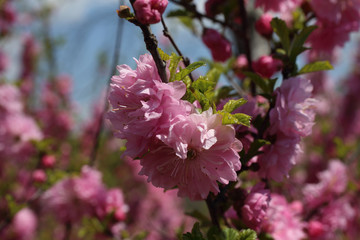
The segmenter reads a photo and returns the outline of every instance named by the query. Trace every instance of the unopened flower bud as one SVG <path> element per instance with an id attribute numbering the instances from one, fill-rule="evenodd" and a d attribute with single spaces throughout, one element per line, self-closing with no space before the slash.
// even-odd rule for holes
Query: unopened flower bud
<path id="1" fill-rule="evenodd" d="M 269 14 L 264 14 L 256 21 L 255 25 L 255 29 L 256 29 L 258 33 L 267 38 L 270 38 L 273 32 L 273 30 L 270 23 L 272 19 L 272 16 Z"/>
<path id="2" fill-rule="evenodd" d="M 204 33 L 203 34 L 202 39 L 205 44 L 211 51 L 213 59 L 216 61 L 224 62 L 231 57 L 232 53 L 231 47 L 231 43 L 223 36 L 220 33 L 213 29 L 205 29 Z"/>

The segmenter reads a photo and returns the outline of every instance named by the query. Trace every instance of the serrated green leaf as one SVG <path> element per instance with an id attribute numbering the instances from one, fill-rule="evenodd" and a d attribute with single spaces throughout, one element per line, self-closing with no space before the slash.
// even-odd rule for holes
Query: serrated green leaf
<path id="1" fill-rule="evenodd" d="M 248 77 L 258 86 L 265 92 L 263 93 L 269 93 L 269 88 L 267 84 L 267 83 L 264 78 L 263 78 L 259 75 L 255 73 L 251 72 L 243 72 L 244 75 Z"/>
<path id="2" fill-rule="evenodd" d="M 332 70 L 333 68 L 329 61 L 317 61 L 305 65 L 298 73 L 298 74 L 302 74 L 314 72 L 328 70 Z"/>
<path id="3" fill-rule="evenodd" d="M 225 236 L 224 240 L 239 240 L 240 235 L 238 230 L 231 228 L 225 228 L 224 227 L 223 232 Z"/>
<path id="4" fill-rule="evenodd" d="M 210 101 L 204 94 L 199 91 L 200 90 L 195 89 L 194 94 L 194 95 L 196 99 L 197 100 L 198 100 L 201 106 L 203 111 L 205 111 L 209 109 L 211 105 Z"/>
<path id="5" fill-rule="evenodd" d="M 214 83 L 214 85 L 216 85 L 223 71 L 222 72 L 222 68 L 221 66 L 219 67 L 215 66 L 209 70 L 206 75 L 207 80 Z"/>
<path id="6" fill-rule="evenodd" d="M 169 82 L 173 82 L 175 79 L 175 75 L 178 68 L 178 66 L 180 62 L 182 59 L 183 58 L 174 53 L 172 53 L 169 59 L 170 61 L 169 67 L 170 75 Z"/>
<path id="7" fill-rule="evenodd" d="M 176 72 L 175 79 L 176 80 L 180 80 L 184 78 L 193 71 L 202 66 L 206 65 L 206 63 L 201 61 L 197 62 L 195 62 L 191 64 L 184 69 L 181 69 L 177 74 Z"/>
<path id="8" fill-rule="evenodd" d="M 229 124 L 240 124 L 245 126 L 250 127 L 251 117 L 248 115 L 241 113 L 232 114 L 222 110 L 217 112 L 218 114 L 222 115 L 222 124 L 226 125 Z"/>
<path id="9" fill-rule="evenodd" d="M 188 232 L 188 233 L 183 234 L 183 240 L 206 240 L 203 236 L 200 230 L 200 226 L 199 222 L 196 222 L 193 227 L 191 233 Z"/>
<path id="10" fill-rule="evenodd" d="M 278 36 L 283 47 L 287 54 L 289 51 L 290 47 L 290 43 L 289 30 L 285 22 L 285 21 L 282 20 L 278 18 L 273 18 L 271 22 L 271 25 L 274 31 Z"/>
<path id="11" fill-rule="evenodd" d="M 257 235 L 255 231 L 250 229 L 244 229 L 246 230 L 241 230 L 239 233 L 239 240 L 255 240 L 257 239 Z"/>
<path id="12" fill-rule="evenodd" d="M 171 60 L 170 59 L 170 55 L 169 55 L 166 53 L 160 48 L 158 48 L 158 51 L 161 59 L 165 61 Z"/>
<path id="13" fill-rule="evenodd" d="M 303 47 L 304 44 L 309 35 L 318 27 L 316 26 L 307 26 L 309 27 L 305 27 L 299 34 L 295 35 L 294 39 L 291 45 L 290 56 L 290 62 L 291 60 L 294 64 L 296 61 L 296 57 L 304 51 L 308 49 L 308 48 Z"/>
<path id="14" fill-rule="evenodd" d="M 197 79 L 197 80 L 192 83 L 192 88 L 196 89 L 203 93 L 207 92 L 207 91 L 215 89 L 216 83 L 213 82 L 208 80 L 208 78 L 201 76 Z"/>
<path id="15" fill-rule="evenodd" d="M 170 11 L 167 15 L 167 17 L 188 17 L 190 16 L 190 12 L 185 10 L 186 9 L 178 9 Z"/>
<path id="16" fill-rule="evenodd" d="M 193 19 L 192 17 L 184 16 L 180 16 L 182 17 L 178 17 L 178 18 L 182 24 L 188 28 L 194 33 L 196 33 L 196 29 L 193 23 Z"/>
<path id="17" fill-rule="evenodd" d="M 235 100 L 229 100 L 224 106 L 223 110 L 230 113 L 233 112 L 233 111 L 247 102 L 247 100 L 243 98 Z"/>

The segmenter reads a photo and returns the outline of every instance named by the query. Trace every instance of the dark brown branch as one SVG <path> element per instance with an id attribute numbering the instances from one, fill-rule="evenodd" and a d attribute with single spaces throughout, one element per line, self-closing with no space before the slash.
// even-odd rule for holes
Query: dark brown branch
<path id="1" fill-rule="evenodd" d="M 214 200 L 214 197 L 212 193 L 210 193 L 206 199 L 206 203 L 209 210 L 210 215 L 212 223 L 212 224 L 220 229 L 220 226 L 218 216 L 218 210 Z"/>
<path id="2" fill-rule="evenodd" d="M 141 28 L 144 38 L 145 46 L 146 44 L 146 49 L 149 51 L 153 58 L 155 63 L 158 70 L 158 73 L 162 81 L 162 82 L 167 83 L 168 81 L 166 71 L 166 64 L 161 58 L 158 49 L 158 42 L 155 35 L 152 32 L 150 26 L 145 24 L 141 24 L 140 22 L 135 19 L 129 21 Z M 134 10 L 136 17 L 136 12 L 133 6 L 133 5 L 135 1 L 131 0 L 131 4 Z"/>
<path id="3" fill-rule="evenodd" d="M 252 71 L 253 71 L 252 66 L 252 59 L 251 52 L 250 39 L 248 29 L 247 13 L 246 10 L 244 0 L 240 0 L 239 2 L 240 6 L 240 12 L 242 23 L 241 22 L 242 27 L 242 31 L 240 32 L 238 32 L 239 38 L 239 39 L 243 39 L 244 43 L 245 53 L 248 63 L 249 70 Z M 254 82 L 255 81 L 251 81 L 251 86 L 250 84 L 251 91 L 251 93 L 254 97 L 256 94 L 256 86 Z"/>
<path id="4" fill-rule="evenodd" d="M 190 61 L 189 58 L 185 57 L 184 56 L 178 47 L 168 30 L 167 26 L 162 16 L 161 18 L 161 22 L 163 26 L 163 32 L 164 36 L 166 36 L 169 40 L 177 52 L 179 56 L 181 56 L 186 67 L 190 65 Z M 189 76 L 192 82 L 193 81 L 194 81 L 192 76 L 190 72 Z"/>

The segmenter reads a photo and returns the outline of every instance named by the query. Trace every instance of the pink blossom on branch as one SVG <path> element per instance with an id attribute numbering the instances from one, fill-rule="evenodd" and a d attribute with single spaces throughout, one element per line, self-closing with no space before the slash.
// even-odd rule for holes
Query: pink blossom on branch
<path id="1" fill-rule="evenodd" d="M 264 147 L 263 154 L 259 155 L 258 162 L 260 166 L 259 175 L 264 178 L 268 178 L 272 179 L 276 181 L 282 181 L 284 177 L 288 177 L 288 174 L 291 169 L 296 163 L 300 153 L 302 152 L 299 142 L 300 142 L 300 138 L 291 138 L 278 134 L 277 138 L 275 143 Z"/>
<path id="2" fill-rule="evenodd" d="M 205 29 L 202 36 L 202 39 L 205 45 L 210 49 L 212 56 L 215 61 L 224 62 L 231 57 L 232 53 L 231 47 L 231 43 L 222 35 L 217 31 L 213 29 Z"/>
<path id="3" fill-rule="evenodd" d="M 134 4 L 133 4 L 136 14 L 136 18 L 143 24 L 154 24 L 160 22 L 161 18 L 161 16 L 165 10 L 168 4 L 168 0 L 136 0 Z"/>
<path id="4" fill-rule="evenodd" d="M 219 191 L 217 181 L 223 184 L 227 184 L 231 181 L 236 181 L 237 177 L 236 171 L 240 170 L 241 166 L 238 153 L 242 148 L 242 143 L 235 138 L 235 131 L 233 127 L 222 125 L 222 120 L 221 116 L 217 114 L 213 115 L 211 109 L 200 114 L 192 114 L 188 116 L 178 116 L 172 123 L 169 130 L 169 134 L 161 134 L 156 136 L 164 143 L 151 150 L 145 157 L 140 160 L 143 167 L 139 174 L 148 176 L 148 181 L 157 187 L 161 187 L 166 189 L 170 189 L 176 186 L 179 187 L 178 196 L 183 197 L 188 197 L 193 200 L 205 199 L 211 191 L 216 195 Z"/>
<path id="5" fill-rule="evenodd" d="M 180 100 L 186 91 L 186 87 L 184 83 L 179 81 L 168 83 L 162 83 L 159 76 L 153 59 L 149 54 L 141 55 L 139 60 L 136 60 L 137 64 L 137 69 L 133 70 L 127 65 L 118 66 L 119 76 L 112 76 L 111 90 L 109 96 L 109 101 L 113 109 L 107 115 L 115 131 L 116 136 L 123 139 L 127 139 L 126 145 L 127 149 L 124 154 L 133 157 L 138 157 L 145 153 L 154 140 L 156 134 L 161 131 L 167 131 L 171 120 L 179 115 L 187 115 L 192 111 L 192 107 L 190 103 Z"/>
<path id="6" fill-rule="evenodd" d="M 262 230 L 270 234 L 274 239 L 279 240 L 288 240 L 290 239 L 295 240 L 299 240 L 304 239 L 306 235 L 303 230 L 305 223 L 300 220 L 298 209 L 293 207 L 298 203 L 294 202 L 290 204 L 287 201 L 283 196 L 276 194 L 271 194 L 271 199 L 269 207 L 266 213 L 266 220 L 262 226 Z"/>
<path id="7" fill-rule="evenodd" d="M 290 137 L 297 137 L 301 136 L 304 137 L 310 135 L 312 131 L 312 127 L 314 124 L 316 100 L 310 97 L 313 89 L 310 80 L 305 79 L 298 77 L 285 80 L 280 87 L 275 90 L 276 98 L 275 107 L 270 112 L 270 124 L 269 133 L 274 135 L 280 132 L 284 135 Z"/>
<path id="8" fill-rule="evenodd" d="M 270 199 L 270 191 L 264 188 L 264 184 L 259 183 L 252 188 L 250 193 L 246 198 L 243 207 L 241 208 L 242 220 L 245 222 L 246 226 L 258 231 L 260 230 L 263 219 L 266 217 L 266 212 L 269 205 Z"/>
<path id="9" fill-rule="evenodd" d="M 265 13 L 255 22 L 255 28 L 258 33 L 265 37 L 271 37 L 273 30 L 270 23 L 273 17 L 272 16 L 272 15 Z"/>

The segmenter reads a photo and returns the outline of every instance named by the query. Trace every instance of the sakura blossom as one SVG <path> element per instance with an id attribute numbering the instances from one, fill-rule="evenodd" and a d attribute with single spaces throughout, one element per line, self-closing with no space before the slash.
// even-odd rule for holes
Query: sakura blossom
<path id="1" fill-rule="evenodd" d="M 275 134 L 280 131 L 284 135 L 290 137 L 308 136 L 311 132 L 314 124 L 315 112 L 314 110 L 317 102 L 311 95 L 313 88 L 309 80 L 302 78 L 296 77 L 285 80 L 281 87 L 275 90 L 276 98 L 275 107 L 270 112 L 270 123 L 269 134 Z"/>
<path id="2" fill-rule="evenodd" d="M 176 186 L 179 188 L 178 195 L 182 197 L 188 197 L 193 200 L 205 199 L 210 192 L 217 194 L 219 190 L 217 181 L 223 184 L 227 184 L 231 181 L 236 181 L 237 177 L 236 171 L 240 170 L 241 166 L 238 153 L 242 147 L 241 142 L 235 138 L 235 129 L 231 126 L 226 126 L 222 125 L 221 115 L 212 114 L 210 109 L 200 114 L 195 113 L 188 116 L 179 116 L 175 118 L 170 127 L 169 134 L 160 134 L 156 137 L 165 144 L 160 144 L 139 161 L 143 167 L 139 174 L 148 176 L 148 181 L 155 186 L 170 189 Z"/>
<path id="3" fill-rule="evenodd" d="M 127 149 L 124 154 L 133 157 L 140 156 L 146 152 L 158 132 L 168 128 L 172 119 L 179 115 L 188 115 L 192 110 L 191 104 L 187 102 L 180 100 L 185 93 L 186 89 L 185 84 L 179 81 L 166 84 L 162 83 L 156 69 L 155 63 L 150 55 L 146 54 L 141 56 L 139 60 L 136 60 L 138 66 L 136 70 L 133 70 L 129 67 L 125 65 L 118 66 L 119 75 L 112 78 L 111 91 L 109 97 L 110 103 L 113 109 L 107 116 L 116 132 L 115 133 L 117 137 L 128 140 L 126 145 Z"/>

